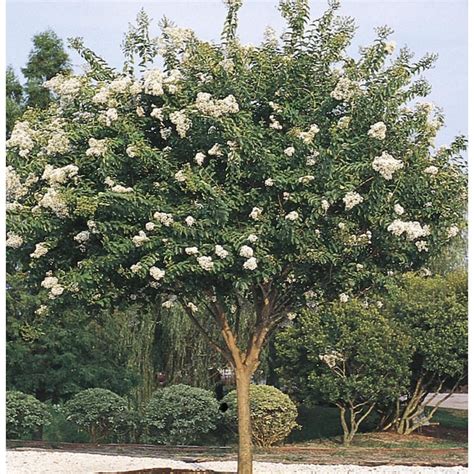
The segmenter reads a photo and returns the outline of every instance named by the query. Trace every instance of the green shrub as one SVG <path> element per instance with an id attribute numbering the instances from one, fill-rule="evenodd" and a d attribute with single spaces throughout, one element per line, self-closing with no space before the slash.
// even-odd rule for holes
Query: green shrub
<path id="1" fill-rule="evenodd" d="M 31 437 L 36 432 L 44 426 L 50 424 L 51 416 L 45 404 L 42 403 L 33 396 L 17 391 L 6 391 L 6 435 L 8 439 Z"/>
<path id="2" fill-rule="evenodd" d="M 118 395 L 106 389 L 94 388 L 81 391 L 65 404 L 64 409 L 68 420 L 74 423 L 82 430 L 86 431 L 89 435 L 92 442 L 119 440 L 130 430 L 130 413 L 128 410 L 126 401 Z"/>
<path id="3" fill-rule="evenodd" d="M 291 432 L 294 428 L 298 427 L 296 420 L 298 414 L 296 406 L 289 397 L 278 389 L 274 387 L 266 385 L 251 385 L 250 390 L 250 398 L 252 429 L 252 435 L 254 444 L 262 447 L 268 447 L 283 441 Z M 232 391 L 222 400 L 228 407 L 225 416 L 228 423 L 232 429 L 237 430 L 237 396 L 236 391 Z"/>
<path id="4" fill-rule="evenodd" d="M 50 442 L 52 442 L 86 443 L 90 441 L 89 435 L 85 432 L 80 430 L 77 425 L 68 420 L 64 409 L 64 405 L 52 405 L 50 408 L 50 412 L 52 417 L 51 422 L 43 431 L 43 440 Z"/>
<path id="5" fill-rule="evenodd" d="M 216 429 L 220 418 L 219 404 L 210 391 L 181 384 L 160 389 L 155 392 L 146 409 L 143 422 L 147 441 L 159 444 L 197 444 L 205 441 L 210 433 Z"/>

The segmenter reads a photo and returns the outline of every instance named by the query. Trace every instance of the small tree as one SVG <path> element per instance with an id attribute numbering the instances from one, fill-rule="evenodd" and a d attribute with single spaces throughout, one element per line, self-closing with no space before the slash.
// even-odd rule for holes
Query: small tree
<path id="1" fill-rule="evenodd" d="M 400 284 L 392 287 L 389 303 L 389 311 L 394 320 L 398 322 L 410 336 L 413 341 L 415 351 L 411 359 L 411 379 L 406 391 L 402 392 L 403 398 L 397 397 L 393 403 L 391 411 L 384 408 L 386 413 L 384 429 L 395 428 L 399 434 L 408 434 L 428 423 L 442 403 L 449 398 L 459 385 L 465 381 L 467 376 L 468 323 L 467 295 L 467 274 L 463 271 L 457 271 L 446 276 L 422 277 L 410 274 L 401 279 Z M 434 405 L 433 400 L 440 392 L 443 394 Z"/>
<path id="2" fill-rule="evenodd" d="M 344 445 L 349 445 L 361 424 L 373 412 L 377 404 L 398 398 L 408 384 L 409 376 L 409 363 L 411 359 L 412 350 L 409 338 L 386 319 L 374 305 L 367 307 L 361 302 L 354 301 L 346 304 L 336 303 L 320 307 L 316 310 L 304 312 L 297 320 L 294 326 L 277 335 L 277 350 L 280 360 L 279 372 L 285 382 L 289 383 L 305 401 L 320 402 L 333 404 L 339 408 Z"/>
<path id="3" fill-rule="evenodd" d="M 51 416 L 46 406 L 41 402 L 31 395 L 26 394 L 18 391 L 6 391 L 6 433 L 7 439 L 21 438 L 32 435 L 51 422 Z"/>
<path id="4" fill-rule="evenodd" d="M 213 346 L 235 370 L 238 397 L 239 429 L 239 474 L 253 471 L 249 398 L 250 383 L 268 337 L 295 311 L 316 298 L 348 298 L 384 283 L 390 272 L 420 268 L 431 253 L 444 246 L 456 228 L 463 227 L 465 191 L 464 165 L 456 160 L 466 141 L 460 136 L 447 148 L 433 150 L 433 141 L 444 117 L 426 102 L 409 109 L 408 103 L 429 93 L 429 85 L 416 76 L 434 63 L 433 54 L 414 61 L 406 48 L 390 61 L 396 45 L 388 40 L 389 28 L 378 28 L 374 42 L 355 60 L 344 53 L 354 33 L 353 20 L 337 18 L 337 1 L 320 18 L 308 26 L 309 8 L 306 0 L 281 1 L 281 12 L 289 24 L 281 45 L 270 33 L 259 47 L 242 46 L 236 38 L 237 14 L 241 1 L 229 1 L 221 45 L 200 41 L 191 31 L 163 22 L 161 38 L 151 37 L 148 18 L 142 12 L 124 40 L 125 74 L 115 71 L 77 39 L 70 42 L 89 63 L 89 71 L 82 76 L 52 78 L 46 86 L 59 96 L 60 107 L 31 111 L 16 126 L 8 143 L 8 252 L 9 272 L 25 269 L 33 292 L 36 288 L 46 304 L 64 304 L 70 299 L 94 306 L 119 306 L 132 295 L 142 303 L 161 304 L 177 301 Z M 252 303 L 255 312 L 247 316 L 245 333 L 239 331 L 244 301 Z M 213 338 L 201 322 L 207 317 L 220 331 L 220 339 Z M 164 57 L 164 70 L 157 69 L 150 63 L 158 53 Z M 136 62 L 144 76 L 130 76 Z"/>
<path id="5" fill-rule="evenodd" d="M 6 114 L 6 136 L 9 137 L 15 123 L 22 113 L 24 106 L 24 97 L 23 88 L 12 67 L 8 65 L 6 72 L 6 82 L 5 80 L 6 94 L 5 112 Z"/>
<path id="6" fill-rule="evenodd" d="M 129 429 L 128 425 L 131 419 L 128 412 L 126 400 L 109 390 L 96 388 L 83 390 L 66 403 L 64 409 L 68 420 L 74 423 L 81 429 L 88 433 L 93 443 L 119 436 Z"/>
<path id="7" fill-rule="evenodd" d="M 262 447 L 269 447 L 282 442 L 293 430 L 299 426 L 296 422 L 298 414 L 297 407 L 287 394 L 284 393 L 275 387 L 266 385 L 251 385 L 250 390 L 250 404 L 252 431 L 252 438 L 255 445 Z M 223 401 L 227 406 L 225 413 L 225 417 L 232 430 L 235 430 L 238 425 L 237 392 L 235 390 L 226 395 Z"/>

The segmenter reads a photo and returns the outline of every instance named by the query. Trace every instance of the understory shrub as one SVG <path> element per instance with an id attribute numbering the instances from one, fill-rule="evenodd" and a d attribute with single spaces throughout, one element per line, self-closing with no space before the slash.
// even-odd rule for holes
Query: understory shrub
<path id="1" fill-rule="evenodd" d="M 128 409 L 125 399 L 114 393 L 109 390 L 98 388 L 94 388 L 81 391 L 65 404 L 64 409 L 68 420 L 75 424 L 82 430 L 88 433 L 92 442 L 121 440 L 127 432 L 133 429 L 131 418 L 131 414 Z"/>
<path id="2" fill-rule="evenodd" d="M 210 391 L 181 384 L 157 390 L 146 408 L 143 421 L 147 441 L 159 444 L 199 444 L 206 440 L 209 434 L 217 428 L 221 415 L 219 408 L 219 404 Z"/>
<path id="3" fill-rule="evenodd" d="M 252 423 L 252 435 L 254 444 L 261 447 L 268 447 L 282 442 L 291 432 L 295 428 L 299 427 L 296 420 L 298 414 L 296 405 L 292 401 L 289 396 L 285 394 L 275 387 L 266 385 L 251 385 L 250 390 L 251 421 Z M 228 408 L 225 414 L 226 419 L 230 427 L 235 430 L 237 429 L 237 396 L 236 391 L 232 391 L 224 398 L 223 403 L 226 403 Z"/>
<path id="4" fill-rule="evenodd" d="M 51 420 L 51 416 L 46 405 L 39 401 L 33 396 L 17 391 L 6 391 L 6 433 L 7 439 L 24 438 L 32 437 L 38 430 L 49 424 Z"/>

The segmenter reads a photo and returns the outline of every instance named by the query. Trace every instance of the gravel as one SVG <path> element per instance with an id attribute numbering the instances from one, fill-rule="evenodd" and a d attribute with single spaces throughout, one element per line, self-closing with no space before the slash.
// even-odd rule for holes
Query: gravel
<path id="1" fill-rule="evenodd" d="M 207 469 L 231 472 L 236 470 L 236 461 L 220 462 L 188 463 L 174 460 L 158 458 L 144 458 L 123 456 L 60 452 L 35 450 L 18 449 L 7 451 L 7 474 L 84 474 L 88 473 L 121 471 L 159 467 Z M 370 467 L 349 465 L 330 465 L 290 464 L 259 462 L 254 462 L 254 474 L 364 474 L 368 473 L 389 474 L 467 474 L 469 469 L 461 467 L 425 467 L 391 466 Z"/>

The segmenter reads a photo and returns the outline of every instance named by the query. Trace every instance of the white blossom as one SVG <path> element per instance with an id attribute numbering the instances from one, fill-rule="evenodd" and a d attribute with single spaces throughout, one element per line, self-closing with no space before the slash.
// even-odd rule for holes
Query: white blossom
<path id="1" fill-rule="evenodd" d="M 431 175 L 436 175 L 438 172 L 438 167 L 434 166 L 430 166 L 424 169 L 424 173 Z"/>
<path id="2" fill-rule="evenodd" d="M 274 184 L 274 182 L 272 178 L 267 178 L 264 182 L 265 186 L 270 187 L 272 187 Z"/>
<path id="3" fill-rule="evenodd" d="M 137 156 L 138 152 L 137 148 L 135 146 L 131 145 L 129 145 L 126 149 L 126 153 L 129 157 L 133 158 Z"/>
<path id="4" fill-rule="evenodd" d="M 80 243 L 84 243 L 88 241 L 90 237 L 90 232 L 86 230 L 79 232 L 78 234 L 74 236 L 74 240 Z"/>
<path id="5" fill-rule="evenodd" d="M 90 138 L 88 142 L 89 146 L 89 147 L 86 151 L 86 155 L 89 156 L 95 156 L 99 157 L 104 156 L 107 152 L 107 140 L 105 139 L 98 139 Z"/>
<path id="6" fill-rule="evenodd" d="M 202 165 L 206 156 L 204 153 L 200 152 L 196 153 L 194 160 L 199 166 L 203 166 Z"/>
<path id="7" fill-rule="evenodd" d="M 185 218 L 185 222 L 187 226 L 193 226 L 195 222 L 195 221 L 194 217 L 193 217 L 189 215 Z"/>
<path id="8" fill-rule="evenodd" d="M 39 206 L 51 209 L 56 216 L 61 218 L 65 218 L 69 215 L 67 206 L 61 197 L 60 193 L 56 189 L 52 188 L 48 188 L 46 193 L 44 195 L 39 201 Z"/>
<path id="9" fill-rule="evenodd" d="M 419 252 L 424 251 L 428 251 L 428 249 L 427 242 L 423 240 L 419 240 L 421 241 L 417 241 L 415 244 Z"/>
<path id="10" fill-rule="evenodd" d="M 269 118 L 270 122 L 269 127 L 270 128 L 277 130 L 282 130 L 283 128 L 283 127 L 280 122 L 276 119 L 274 115 L 272 113 Z"/>
<path id="11" fill-rule="evenodd" d="M 342 101 L 346 101 L 353 97 L 355 92 L 358 87 L 357 83 L 356 83 L 345 77 L 339 78 L 339 80 L 334 90 L 330 94 L 332 98 Z"/>
<path id="12" fill-rule="evenodd" d="M 396 159 L 385 151 L 379 156 L 375 157 L 372 163 L 372 168 L 383 176 L 383 178 L 387 180 L 391 180 L 394 172 L 404 167 L 403 161 Z"/>
<path id="13" fill-rule="evenodd" d="M 186 306 L 193 312 L 197 312 L 198 311 L 198 307 L 193 303 L 192 302 L 188 302 Z"/>
<path id="14" fill-rule="evenodd" d="M 197 247 L 193 246 L 194 247 L 186 247 L 185 249 L 185 253 L 188 255 L 195 255 L 199 253 L 199 251 Z"/>
<path id="15" fill-rule="evenodd" d="M 388 53 L 386 54 L 391 54 L 395 51 L 396 47 L 396 42 L 392 41 L 388 41 L 390 42 L 385 42 L 384 47 L 384 52 Z"/>
<path id="16" fill-rule="evenodd" d="M 49 155 L 60 154 L 64 154 L 69 151 L 70 145 L 70 141 L 67 135 L 64 130 L 58 129 L 60 130 L 55 131 L 52 135 L 48 141 L 46 148 L 46 154 Z"/>
<path id="17" fill-rule="evenodd" d="M 142 268 L 142 266 L 140 262 L 139 262 L 135 264 L 132 264 L 130 267 L 131 272 L 134 273 L 138 273 Z"/>
<path id="18" fill-rule="evenodd" d="M 30 127 L 29 123 L 26 121 L 20 121 L 16 122 L 12 131 L 10 137 L 6 142 L 7 148 L 16 147 L 19 149 L 19 155 L 24 158 L 30 153 L 34 146 L 34 141 L 35 133 Z"/>
<path id="19" fill-rule="evenodd" d="M 149 273 L 151 277 L 158 281 L 164 278 L 165 274 L 165 270 L 163 270 L 157 267 L 153 266 L 149 269 Z"/>
<path id="20" fill-rule="evenodd" d="M 348 116 L 344 116 L 339 119 L 337 123 L 337 127 L 341 129 L 348 129 L 351 121 L 351 117 Z"/>
<path id="21" fill-rule="evenodd" d="M 307 175 L 300 177 L 298 180 L 298 182 L 303 184 L 307 184 L 314 180 L 315 178 L 315 176 L 311 175 Z"/>
<path id="22" fill-rule="evenodd" d="M 16 249 L 20 247 L 23 243 L 23 238 L 19 235 L 13 232 L 9 232 L 7 233 L 6 246 L 8 247 Z"/>
<path id="23" fill-rule="evenodd" d="M 371 126 L 368 132 L 368 136 L 375 139 L 380 140 L 384 140 L 386 137 L 386 132 L 387 128 L 385 124 L 382 122 L 377 122 Z"/>
<path id="24" fill-rule="evenodd" d="M 229 252 L 226 250 L 225 250 L 223 246 L 219 245 L 215 245 L 215 251 L 216 255 L 222 259 L 226 258 L 228 256 Z"/>
<path id="25" fill-rule="evenodd" d="M 358 263 L 356 265 L 356 269 L 359 271 L 361 271 L 364 267 L 362 264 Z"/>
<path id="26" fill-rule="evenodd" d="M 352 209 L 352 208 L 361 203 L 365 200 L 364 199 L 359 193 L 355 192 L 349 192 L 344 196 L 343 201 L 345 204 L 345 209 L 348 210 Z"/>
<path id="27" fill-rule="evenodd" d="M 290 211 L 285 217 L 286 220 L 292 221 L 296 221 L 299 217 L 299 216 L 298 212 L 294 211 Z"/>
<path id="28" fill-rule="evenodd" d="M 48 253 L 48 249 L 49 250 L 45 242 L 41 242 L 37 244 L 36 243 L 35 250 L 32 254 L 31 252 L 30 257 L 32 258 L 39 258 L 42 256 L 43 256 Z"/>
<path id="29" fill-rule="evenodd" d="M 55 168 L 51 165 L 47 164 L 45 167 L 41 180 L 42 179 L 46 181 L 52 186 L 56 185 L 63 184 L 68 180 L 76 176 L 78 172 L 79 168 L 75 165 L 70 164 L 60 168 Z"/>
<path id="30" fill-rule="evenodd" d="M 403 207 L 399 204 L 398 203 L 394 205 L 394 212 L 398 215 L 403 215 L 405 211 Z"/>
<path id="31" fill-rule="evenodd" d="M 417 221 L 407 221 L 405 222 L 399 219 L 395 219 L 388 227 L 387 230 L 393 234 L 399 236 L 405 233 L 408 240 L 411 241 L 416 239 L 420 237 L 426 236 L 430 234 L 430 228 L 428 224 L 423 226 Z"/>
<path id="32" fill-rule="evenodd" d="M 292 146 L 288 147 L 284 150 L 284 152 L 285 154 L 290 157 L 295 153 L 295 148 Z"/>
<path id="33" fill-rule="evenodd" d="M 250 234 L 247 239 L 249 242 L 253 243 L 257 241 L 258 240 L 258 236 L 254 234 Z"/>
<path id="34" fill-rule="evenodd" d="M 214 266 L 214 262 L 212 261 L 212 257 L 208 256 L 202 256 L 197 258 L 198 263 L 201 267 L 202 268 L 207 271 L 211 271 L 212 270 Z"/>
<path id="35" fill-rule="evenodd" d="M 447 235 L 448 239 L 452 238 L 458 235 L 459 231 L 459 227 L 455 225 L 451 225 L 453 226 L 449 227 Z"/>
<path id="36" fill-rule="evenodd" d="M 186 137 L 186 134 L 192 125 L 191 121 L 186 115 L 185 110 L 175 111 L 175 112 L 171 113 L 169 117 L 171 122 L 175 125 L 178 135 L 182 138 Z"/>
<path id="37" fill-rule="evenodd" d="M 262 214 L 263 210 L 261 208 L 255 207 L 254 207 L 249 215 L 249 217 L 253 219 L 254 220 L 258 220 Z"/>
<path id="38" fill-rule="evenodd" d="M 216 143 L 212 148 L 208 150 L 208 154 L 212 156 L 222 156 L 223 153 L 220 145 Z"/>
<path id="39" fill-rule="evenodd" d="M 240 256 L 247 258 L 253 257 L 254 253 L 253 249 L 249 246 L 245 245 L 240 248 L 240 253 L 239 251 Z"/>
<path id="40" fill-rule="evenodd" d="M 177 182 L 182 182 L 186 181 L 186 176 L 184 170 L 179 170 L 179 171 L 175 173 L 174 177 Z"/>
<path id="41" fill-rule="evenodd" d="M 330 206 L 330 203 L 325 199 L 324 198 L 321 202 L 321 206 L 324 212 L 327 212 Z"/>
<path id="42" fill-rule="evenodd" d="M 128 193 L 133 192 L 133 188 L 131 187 L 126 187 L 122 185 L 118 184 L 113 186 L 112 185 L 111 190 L 112 192 L 121 193 Z"/>
<path id="43" fill-rule="evenodd" d="M 160 70 L 154 69 L 156 70 L 149 70 L 144 73 L 144 90 L 147 94 L 156 96 L 160 96 L 164 94 L 163 85 L 163 75 Z"/>
<path id="44" fill-rule="evenodd" d="M 50 275 L 49 275 L 44 278 L 45 279 L 41 282 L 41 286 L 47 289 L 50 289 L 57 285 L 58 285 L 58 278 Z"/>
<path id="45" fill-rule="evenodd" d="M 136 113 L 138 117 L 144 117 L 145 115 L 145 111 L 143 107 L 141 106 L 137 106 L 136 109 Z"/>
<path id="46" fill-rule="evenodd" d="M 144 231 L 139 231 L 138 235 L 135 235 L 132 239 L 132 241 L 136 247 L 139 247 L 150 240 Z"/>
<path id="47" fill-rule="evenodd" d="M 48 309 L 46 305 L 41 305 L 35 310 L 35 314 L 39 315 L 39 316 L 44 314 L 46 313 Z"/>
<path id="48" fill-rule="evenodd" d="M 302 141 L 306 144 L 310 144 L 313 140 L 316 134 L 319 133 L 320 129 L 319 128 L 316 124 L 312 124 L 309 129 L 309 130 L 305 132 L 301 132 L 298 134 L 298 138 L 302 139 Z"/>
<path id="49" fill-rule="evenodd" d="M 158 211 L 154 213 L 153 217 L 162 224 L 167 227 L 171 226 L 172 225 L 174 221 L 172 215 L 168 213 L 160 212 L 159 213 Z"/>
<path id="50" fill-rule="evenodd" d="M 148 231 L 153 231 L 155 229 L 156 225 L 155 223 L 151 222 L 147 222 L 145 225 L 145 229 Z"/>
<path id="51" fill-rule="evenodd" d="M 244 269 L 249 270 L 255 270 L 257 267 L 257 261 L 255 257 L 250 257 L 244 262 L 243 267 Z"/>
<path id="52" fill-rule="evenodd" d="M 196 109 L 202 114 L 216 118 L 223 116 L 221 115 L 234 114 L 239 111 L 239 106 L 234 96 L 233 95 L 229 95 L 223 99 L 213 99 L 211 93 L 199 92 L 196 98 L 195 105 Z"/>
<path id="53" fill-rule="evenodd" d="M 346 293 L 342 293 L 339 295 L 339 299 L 341 303 L 347 303 L 349 301 L 349 297 Z"/>

